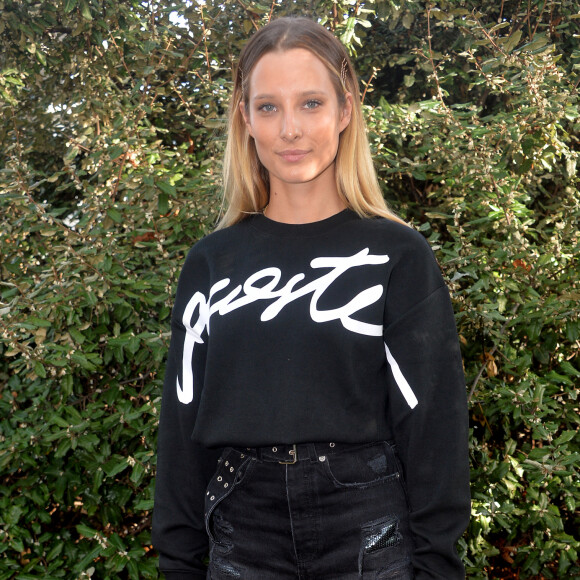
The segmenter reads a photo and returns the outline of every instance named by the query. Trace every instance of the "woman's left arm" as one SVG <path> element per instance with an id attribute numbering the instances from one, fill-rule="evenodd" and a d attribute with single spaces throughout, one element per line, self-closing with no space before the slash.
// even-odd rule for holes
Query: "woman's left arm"
<path id="1" fill-rule="evenodd" d="M 384 340 L 389 369 L 389 419 L 393 429 L 397 450 L 403 466 L 410 508 L 410 521 L 415 547 L 413 559 L 416 580 L 457 580 L 466 578 L 464 568 L 455 548 L 455 544 L 468 525 L 470 513 L 468 442 L 468 417 L 465 382 L 457 333 L 449 294 L 431 250 L 425 240 L 415 238 L 415 242 L 394 265 L 387 294 Z"/>

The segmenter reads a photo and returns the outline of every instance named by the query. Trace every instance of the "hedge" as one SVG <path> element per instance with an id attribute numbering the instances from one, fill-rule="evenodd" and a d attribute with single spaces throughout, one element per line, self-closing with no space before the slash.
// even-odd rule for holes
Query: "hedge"
<path id="1" fill-rule="evenodd" d="M 579 415 L 578 410 L 579 291 L 578 90 L 580 15 L 574 0 L 349 1 L 207 2 L 114 0 L 1 0 L 0 9 L 0 357 L 0 580 L 41 578 L 157 579 L 156 555 L 150 543 L 156 433 L 172 298 L 186 250 L 213 227 L 220 210 L 220 165 L 232 64 L 248 36 L 271 18 L 286 14 L 311 14 L 330 28 L 349 49 L 359 71 L 371 145 L 387 199 L 431 242 L 451 290 L 462 347 L 471 417 L 472 521 L 459 546 L 470 578 L 570 578 L 580 574 L 578 524 Z"/>

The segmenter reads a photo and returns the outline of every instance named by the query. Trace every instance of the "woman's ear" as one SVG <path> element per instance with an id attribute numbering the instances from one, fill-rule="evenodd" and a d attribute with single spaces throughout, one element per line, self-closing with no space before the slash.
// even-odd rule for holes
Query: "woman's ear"
<path id="1" fill-rule="evenodd" d="M 248 113 L 247 115 L 246 105 L 244 101 L 240 101 L 239 105 L 239 109 L 242 116 L 247 129 L 249 135 L 253 137 L 252 129 L 249 117 Z"/>
<path id="2" fill-rule="evenodd" d="M 339 122 L 340 133 L 349 125 L 352 115 L 353 99 L 351 93 L 347 92 L 345 95 L 345 99 L 344 103 L 342 107 L 340 123 Z"/>

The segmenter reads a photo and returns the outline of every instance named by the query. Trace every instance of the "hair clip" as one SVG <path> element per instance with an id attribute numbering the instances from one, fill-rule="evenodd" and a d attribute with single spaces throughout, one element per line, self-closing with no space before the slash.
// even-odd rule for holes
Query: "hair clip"
<path id="1" fill-rule="evenodd" d="M 346 88 L 346 80 L 348 65 L 347 59 L 345 57 L 342 62 L 340 76 L 344 87 Z"/>

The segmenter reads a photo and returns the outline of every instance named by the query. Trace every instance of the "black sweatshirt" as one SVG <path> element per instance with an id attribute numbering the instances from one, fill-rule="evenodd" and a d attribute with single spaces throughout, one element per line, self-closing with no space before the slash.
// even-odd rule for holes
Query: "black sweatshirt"
<path id="1" fill-rule="evenodd" d="M 209 546 L 204 524 L 204 495 L 222 447 L 252 447 L 309 442 L 359 443 L 386 440 L 396 443 L 406 481 L 415 548 L 413 563 L 417 580 L 465 578 L 453 545 L 467 526 L 470 510 L 466 393 L 460 352 L 449 295 L 428 242 L 411 228 L 383 218 L 362 219 L 348 209 L 327 219 L 309 224 L 283 224 L 258 214 L 205 237 L 190 251 L 180 277 L 172 318 L 172 336 L 165 378 L 159 434 L 153 541 L 160 555 L 160 566 L 169 580 L 205 579 L 203 560 Z"/>

